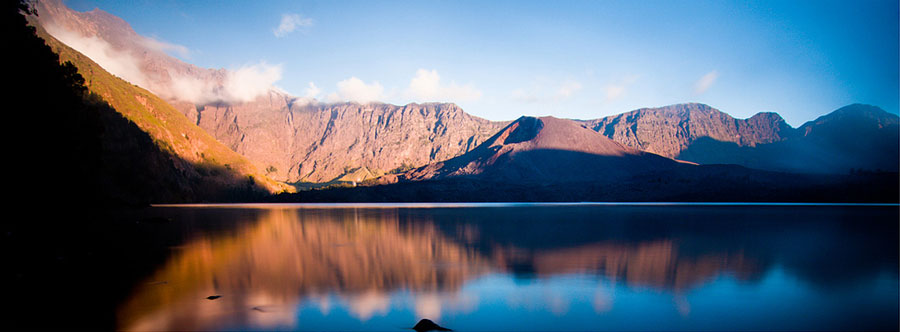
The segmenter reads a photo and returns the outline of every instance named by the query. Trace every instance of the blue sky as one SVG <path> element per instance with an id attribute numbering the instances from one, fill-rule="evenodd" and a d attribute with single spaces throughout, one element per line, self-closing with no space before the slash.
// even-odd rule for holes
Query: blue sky
<path id="1" fill-rule="evenodd" d="M 311 95 L 320 100 L 378 100 L 397 104 L 432 101 L 454 101 L 472 114 L 494 120 L 508 120 L 523 115 L 552 115 L 557 117 L 590 119 L 637 109 L 687 102 L 703 102 L 742 119 L 761 111 L 778 111 L 793 127 L 851 103 L 868 103 L 897 114 L 900 85 L 898 77 L 898 2 L 888 1 L 596 1 L 575 2 L 479 1 L 160 1 L 68 0 L 67 5 L 82 12 L 97 7 L 125 19 L 140 34 L 185 47 L 188 52 L 174 55 L 201 67 L 234 68 L 263 63 L 281 68 L 277 86 L 297 96 Z"/>

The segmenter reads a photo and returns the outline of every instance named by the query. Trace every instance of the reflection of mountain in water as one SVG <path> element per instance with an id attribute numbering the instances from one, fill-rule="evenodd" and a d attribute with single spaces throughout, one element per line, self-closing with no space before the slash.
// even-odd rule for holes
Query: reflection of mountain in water
<path id="1" fill-rule="evenodd" d="M 822 243 L 842 243 L 832 238 L 838 234 L 853 242 L 858 228 L 842 229 L 842 224 L 816 220 L 816 234 L 809 235 L 810 224 L 783 224 L 764 221 L 780 212 L 752 213 L 723 222 L 716 222 L 716 213 L 704 212 L 702 221 L 690 210 L 658 210 L 653 213 L 635 213 L 620 209 L 603 209 L 604 220 L 597 220 L 597 210 L 520 208 L 511 210 L 433 209 L 273 209 L 259 214 L 257 221 L 230 233 L 202 236 L 179 248 L 165 266 L 136 291 L 120 312 L 121 326 L 137 330 L 200 329 L 234 326 L 295 326 L 298 306 L 314 306 L 326 314 L 336 302 L 361 321 L 390 311 L 393 291 L 411 292 L 417 316 L 439 318 L 443 307 L 466 311 L 478 306 L 478 298 L 460 291 L 466 282 L 493 272 L 543 278 L 561 274 L 584 273 L 597 275 L 628 287 L 646 287 L 678 293 L 697 287 L 724 274 L 743 280 L 757 280 L 787 248 L 806 247 L 828 253 L 833 259 L 820 262 L 838 269 L 853 267 L 850 277 L 878 268 L 883 262 L 855 262 L 856 266 L 847 266 L 841 255 Z M 781 255 L 781 262 L 812 271 L 823 271 L 817 254 L 801 260 Z M 869 241 L 875 237 L 866 234 L 891 230 L 867 229 L 857 238 Z M 214 301 L 204 299 L 213 294 L 223 295 Z M 847 248 L 869 248 L 855 243 Z M 844 256 L 859 257 L 864 251 Z"/>
<path id="2" fill-rule="evenodd" d="M 711 253 L 698 257 L 691 257 L 679 254 L 678 246 L 669 240 L 642 243 L 636 246 L 630 246 L 611 244 L 599 244 L 535 253 L 530 261 L 537 276 L 549 276 L 554 274 L 595 271 L 603 274 L 611 280 L 623 282 L 630 286 L 643 286 L 678 291 L 697 286 L 723 272 L 730 272 L 743 279 L 749 279 L 758 274 L 759 268 L 753 261 L 740 254 Z"/>
<path id="3" fill-rule="evenodd" d="M 371 316 L 373 312 L 386 310 L 386 291 L 402 289 L 420 291 L 456 290 L 466 279 L 487 272 L 487 261 L 476 253 L 442 237 L 430 224 L 398 224 L 396 216 L 389 213 L 369 214 L 348 210 L 299 214 L 293 210 L 275 210 L 262 216 L 258 223 L 237 233 L 216 238 L 204 237 L 189 243 L 167 263 L 121 312 L 123 318 L 140 317 L 150 318 L 125 324 L 136 329 L 191 329 L 212 327 L 222 318 L 244 320 L 258 312 L 284 312 L 288 317 L 294 314 L 289 307 L 297 305 L 300 297 L 323 295 L 337 290 L 350 296 L 354 312 L 361 318 Z M 203 299 L 210 294 L 223 294 L 217 301 L 229 303 L 224 307 Z M 323 296 L 321 306 L 328 307 L 327 300 Z M 151 315 L 137 314 L 149 310 Z M 205 312 L 206 308 L 219 312 Z"/>

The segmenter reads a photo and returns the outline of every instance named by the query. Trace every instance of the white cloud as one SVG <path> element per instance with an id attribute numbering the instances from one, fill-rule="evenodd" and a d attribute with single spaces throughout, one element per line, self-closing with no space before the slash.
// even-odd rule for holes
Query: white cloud
<path id="1" fill-rule="evenodd" d="M 151 37 L 147 37 L 141 36 L 140 44 L 149 49 L 169 54 L 174 54 L 182 58 L 186 59 L 190 57 L 190 50 L 185 46 L 172 43 L 165 42 Z"/>
<path id="2" fill-rule="evenodd" d="M 582 89 L 582 85 L 576 81 L 567 81 L 558 89 L 556 95 L 556 99 L 565 99 L 570 97 Z"/>
<path id="3" fill-rule="evenodd" d="M 273 29 L 273 34 L 277 37 L 281 38 L 301 27 L 308 27 L 313 25 L 313 20 L 310 18 L 304 18 L 298 14 L 291 13 L 283 14 L 281 21 L 279 25 L 276 29 Z"/>
<path id="4" fill-rule="evenodd" d="M 77 32 L 67 30 L 55 25 L 46 25 L 45 27 L 52 36 L 86 56 L 98 64 L 107 71 L 131 83 L 145 88 L 149 88 L 146 75 L 140 69 L 139 62 L 131 53 L 114 49 L 109 43 L 102 39 L 95 37 L 90 37 L 84 36 Z"/>
<path id="5" fill-rule="evenodd" d="M 351 77 L 347 79 L 339 82 L 337 84 L 338 91 L 329 95 L 327 99 L 331 102 L 351 101 L 361 103 L 366 103 L 380 100 L 384 97 L 383 93 L 385 89 L 377 82 L 375 82 L 368 84 L 356 77 Z"/>
<path id="6" fill-rule="evenodd" d="M 223 102 L 229 104 L 249 102 L 275 89 L 274 83 L 280 80 L 282 76 L 282 65 L 270 65 L 264 62 L 256 64 L 248 65 L 235 69 L 226 71 L 224 78 L 221 82 L 213 78 L 201 78 L 190 75 L 178 75 L 170 73 L 172 80 L 169 91 L 158 92 L 161 97 L 187 101 L 200 105 L 218 102 Z"/>
<path id="7" fill-rule="evenodd" d="M 702 76 L 695 84 L 695 88 L 694 91 L 695 95 L 699 95 L 705 93 L 716 81 L 719 75 L 718 70 L 714 70 Z"/>
<path id="8" fill-rule="evenodd" d="M 608 84 L 603 88 L 606 102 L 614 101 L 619 99 L 625 95 L 629 87 L 637 81 L 639 77 L 638 75 L 630 75 L 625 77 L 616 83 Z"/>
<path id="9" fill-rule="evenodd" d="M 458 101 L 469 101 L 476 100 L 481 97 L 481 92 L 470 85 L 459 86 L 453 82 L 445 86 L 441 86 L 440 77 L 436 70 L 431 70 L 419 69 L 411 80 L 409 86 L 406 91 L 406 95 L 411 99 L 422 102 L 435 101 L 453 102 Z"/>
<path id="10" fill-rule="evenodd" d="M 516 89 L 511 92 L 511 96 L 513 100 L 520 102 L 527 103 L 537 103 L 542 101 L 542 99 L 538 97 L 538 93 L 533 91 L 529 92 L 524 89 Z"/>
<path id="11" fill-rule="evenodd" d="M 308 88 L 305 90 L 304 97 L 312 99 L 316 97 L 321 91 L 313 82 L 309 82 L 308 84 Z"/>
<path id="12" fill-rule="evenodd" d="M 260 63 L 246 66 L 233 70 L 229 71 L 223 86 L 225 91 L 224 96 L 226 101 L 235 102 L 246 102 L 251 101 L 257 97 L 266 93 L 273 88 L 274 83 L 280 80 L 282 75 L 282 65 L 270 65 L 264 62 Z"/>
<path id="13" fill-rule="evenodd" d="M 605 96 L 607 101 L 611 101 L 619 99 L 624 93 L 626 88 L 624 85 L 611 84 L 604 87 Z"/>
<path id="14" fill-rule="evenodd" d="M 210 80 L 204 80 L 194 76 L 184 75 L 173 75 L 170 71 L 171 81 L 171 89 L 165 92 L 159 93 L 161 97 L 186 101 L 199 105 L 203 105 L 214 102 L 220 101 L 223 99 L 216 94 L 216 84 Z"/>
<path id="15" fill-rule="evenodd" d="M 568 80 L 561 83 L 555 84 L 536 84 L 530 89 L 517 89 L 512 91 L 511 96 L 514 100 L 525 103 L 538 103 L 561 102 L 570 98 L 577 94 L 583 87 L 580 82 L 572 80 Z"/>
<path id="16" fill-rule="evenodd" d="M 62 42 L 88 57 L 107 71 L 131 83 L 151 91 L 161 97 L 191 102 L 195 104 L 202 105 L 214 102 L 238 103 L 251 101 L 274 88 L 274 83 L 282 78 L 282 65 L 269 65 L 263 62 L 226 71 L 223 76 L 214 77 L 179 73 L 169 70 L 170 81 L 165 81 L 148 74 L 143 69 L 141 61 L 130 52 L 114 48 L 109 42 L 97 37 L 86 37 L 77 32 L 68 30 L 54 25 L 46 25 L 47 31 Z M 159 51 L 188 52 L 186 47 L 164 42 L 151 38 L 141 36 L 140 45 L 149 50 Z"/>

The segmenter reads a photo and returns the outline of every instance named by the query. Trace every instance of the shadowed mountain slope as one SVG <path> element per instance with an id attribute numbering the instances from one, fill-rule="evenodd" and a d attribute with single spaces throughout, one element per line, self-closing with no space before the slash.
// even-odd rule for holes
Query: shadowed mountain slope
<path id="1" fill-rule="evenodd" d="M 657 108 L 645 108 L 599 119 L 584 121 L 590 127 L 613 140 L 627 146 L 671 158 L 675 158 L 696 140 L 707 137 L 722 142 L 732 142 L 739 146 L 749 146 L 780 141 L 793 135 L 793 129 L 776 113 L 759 113 L 748 119 L 736 119 L 725 113 L 704 104 L 690 103 L 673 105 Z"/>
<path id="2" fill-rule="evenodd" d="M 455 177 L 476 177 L 497 180 L 523 182 L 558 182 L 609 179 L 628 177 L 654 170 L 676 167 L 678 163 L 672 160 L 624 146 L 571 120 L 548 117 L 521 117 L 473 150 L 456 158 L 423 167 L 398 176 L 397 180 L 417 180 L 440 179 Z M 384 181 L 391 182 L 392 178 L 388 176 Z"/>
<path id="3" fill-rule="evenodd" d="M 133 199 L 142 202 L 182 202 L 236 199 L 230 192 L 250 189 L 258 194 L 268 194 L 282 191 L 288 188 L 268 178 L 246 159 L 220 143 L 200 128 L 190 122 L 179 112 L 158 97 L 109 73 L 89 58 L 58 41 L 38 25 L 36 32 L 59 57 L 59 62 L 71 62 L 84 79 L 86 91 L 92 93 L 109 109 L 128 123 L 118 124 L 106 123 L 102 138 L 104 142 L 104 158 L 110 158 L 106 174 L 120 174 L 121 179 L 127 178 L 129 173 L 134 173 L 134 178 L 144 177 L 137 181 L 149 187 L 163 186 L 167 180 L 171 184 L 164 190 L 160 188 L 149 190 Z M 120 187 L 116 196 L 129 197 L 142 190 L 143 185 Z M 170 157 L 151 162 L 134 163 L 150 156 L 155 148 Z M 132 142 L 135 135 L 148 137 L 134 139 L 147 140 L 148 144 Z M 133 133 L 126 126 L 135 126 L 138 134 Z"/>
<path id="4" fill-rule="evenodd" d="M 580 201 L 621 202 L 649 201 L 654 202 L 685 201 L 740 202 L 894 202 L 898 201 L 897 173 L 825 175 L 784 173 L 751 169 L 736 165 L 691 165 L 624 146 L 574 121 L 546 117 L 542 118 L 522 117 L 470 152 L 449 160 L 432 164 L 400 174 L 390 174 L 355 188 L 337 188 L 277 196 L 270 200 L 277 202 L 407 202 L 503 202 L 544 201 L 576 202 Z"/>
<path id="5" fill-rule="evenodd" d="M 898 117 L 874 106 L 858 104 L 849 105 L 805 124 L 797 129 L 791 127 L 776 113 L 759 113 L 748 119 L 737 119 L 704 104 L 680 104 L 657 108 L 647 108 L 599 119 L 584 121 L 591 128 L 624 145 L 672 158 L 704 164 L 734 164 L 758 169 L 802 173 L 847 173 L 852 170 L 881 171 L 897 172 L 898 168 Z"/>
<path id="6" fill-rule="evenodd" d="M 782 140 L 753 146 L 741 146 L 735 143 L 719 141 L 708 137 L 697 139 L 678 155 L 679 158 L 704 164 L 719 163 L 732 163 L 754 168 L 800 173 L 821 173 L 844 174 L 851 172 L 897 172 L 900 164 L 900 128 L 897 116 L 870 105 L 854 104 L 842 108 L 805 124 L 794 131 L 795 133 Z"/>

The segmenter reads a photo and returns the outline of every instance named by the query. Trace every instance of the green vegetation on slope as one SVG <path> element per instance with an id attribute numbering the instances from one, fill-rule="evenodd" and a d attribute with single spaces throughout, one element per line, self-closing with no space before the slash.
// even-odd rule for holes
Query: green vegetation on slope
<path id="1" fill-rule="evenodd" d="M 94 103 L 103 102 L 149 136 L 155 148 L 171 156 L 171 165 L 147 165 L 160 168 L 173 167 L 176 174 L 184 179 L 173 179 L 178 190 L 190 194 L 153 195 L 149 198 L 155 202 L 172 202 L 242 200 L 261 195 L 288 190 L 288 186 L 269 179 L 249 161 L 216 140 L 167 103 L 150 92 L 127 82 L 109 73 L 87 57 L 55 39 L 38 25 L 35 31 L 59 57 L 59 62 L 70 63 L 84 79 L 85 86 Z M 147 148 L 131 144 L 137 151 L 126 151 L 122 145 L 115 151 L 105 150 L 123 155 L 146 152 Z M 112 171 L 122 172 L 123 177 L 133 170 L 125 165 Z M 116 131 L 122 128 L 111 128 Z"/>
<path id="2" fill-rule="evenodd" d="M 250 200 L 284 190 L 287 186 L 268 179 L 248 161 L 218 142 L 161 99 L 110 74 L 88 58 L 66 46 L 47 34 L 42 28 L 29 26 L 21 11 L 31 11 L 27 6 L 14 3 L 4 8 L 3 32 L 8 43 L 12 86 L 6 92 L 7 118 L 17 134 L 8 138 L 10 152 L 16 162 L 28 165 L 23 170 L 28 176 L 13 175 L 17 182 L 11 188 L 22 191 L 21 196 L 38 198 L 58 194 L 71 204 L 138 205 L 153 203 Z"/>

